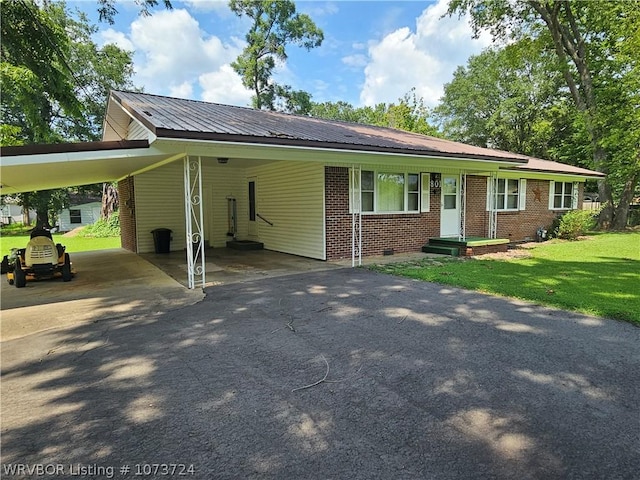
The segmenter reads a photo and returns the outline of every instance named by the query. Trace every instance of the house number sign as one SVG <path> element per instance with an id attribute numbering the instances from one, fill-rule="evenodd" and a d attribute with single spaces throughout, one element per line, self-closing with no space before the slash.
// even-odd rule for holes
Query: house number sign
<path id="1" fill-rule="evenodd" d="M 441 187 L 441 177 L 439 173 L 432 173 L 430 177 L 430 186 L 433 193 L 435 193 L 439 191 Z"/>

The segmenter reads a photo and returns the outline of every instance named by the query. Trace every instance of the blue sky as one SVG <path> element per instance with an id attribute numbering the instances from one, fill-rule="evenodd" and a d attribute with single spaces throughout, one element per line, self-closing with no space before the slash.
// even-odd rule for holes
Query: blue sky
<path id="1" fill-rule="evenodd" d="M 307 51 L 291 45 L 287 48 L 288 60 L 277 68 L 275 80 L 309 92 L 315 102 L 343 100 L 357 106 L 395 101 L 414 88 L 430 107 L 437 103 L 445 83 L 451 80 L 453 72 L 458 65 L 464 65 L 469 56 L 490 45 L 490 38 L 487 34 L 474 41 L 467 19 L 455 17 L 440 18 L 446 10 L 447 0 L 431 1 L 296 1 L 298 11 L 308 14 L 324 32 L 325 39 L 321 47 Z M 97 22 L 96 1 L 68 1 L 68 6 L 86 11 L 99 28 L 96 40 L 99 44 L 110 42 L 134 52 L 135 75 L 134 82 L 150 93 L 245 106 L 250 103 L 251 93 L 242 86 L 240 79 L 230 66 L 245 45 L 244 36 L 250 25 L 249 20 L 237 17 L 228 9 L 226 1 L 198 0 L 173 1 L 174 10 L 156 9 L 151 17 L 141 17 L 133 1 L 116 3 L 119 11 L 114 25 Z"/>

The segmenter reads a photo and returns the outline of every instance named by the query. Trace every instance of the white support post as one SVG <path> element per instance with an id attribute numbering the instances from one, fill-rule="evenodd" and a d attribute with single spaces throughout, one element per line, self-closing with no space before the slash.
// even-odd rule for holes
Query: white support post
<path id="1" fill-rule="evenodd" d="M 197 287 L 203 288 L 205 284 L 205 260 L 203 226 L 203 204 L 201 165 L 201 157 L 194 159 L 188 156 L 184 158 L 184 181 L 185 203 L 186 241 L 187 258 L 188 268 L 188 285 L 191 290 Z"/>
<path id="2" fill-rule="evenodd" d="M 358 266 L 362 265 L 362 229 L 361 206 L 361 170 L 360 166 L 353 165 L 351 169 L 350 180 L 350 201 L 352 213 L 352 267 Z"/>
<path id="3" fill-rule="evenodd" d="M 465 225 L 466 221 L 466 181 L 467 177 L 466 173 L 462 172 L 459 179 L 460 191 L 459 226 L 460 224 L 459 233 L 459 240 L 464 241 L 466 238 L 466 229 Z"/>
<path id="4" fill-rule="evenodd" d="M 490 178 L 489 187 L 490 191 L 488 192 L 489 196 L 489 206 L 490 204 L 489 213 L 489 230 L 488 234 L 489 238 L 497 238 L 497 197 L 498 193 L 497 182 L 497 172 L 492 172 Z"/>

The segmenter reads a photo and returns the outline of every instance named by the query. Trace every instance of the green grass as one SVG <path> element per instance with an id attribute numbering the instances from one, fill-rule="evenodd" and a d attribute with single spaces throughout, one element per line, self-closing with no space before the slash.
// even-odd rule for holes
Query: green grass
<path id="1" fill-rule="evenodd" d="M 528 251 L 532 256 L 524 258 L 484 259 L 480 257 L 465 259 L 443 257 L 410 263 L 372 266 L 374 270 L 412 278 L 517 298 L 594 315 L 618 319 L 640 324 L 640 232 L 626 233 L 610 233 L 596 234 L 581 241 L 566 241 L 554 240 L 537 245 Z"/>
<path id="2" fill-rule="evenodd" d="M 53 234 L 53 239 L 55 243 L 60 243 L 66 247 L 66 251 L 70 253 L 77 252 L 100 250 L 117 248 L 121 248 L 120 237 L 95 238 L 89 237 L 65 237 L 62 235 Z M 4 231 L 0 237 L 0 256 L 9 255 L 11 248 L 25 248 L 29 240 L 29 235 L 5 235 Z"/>

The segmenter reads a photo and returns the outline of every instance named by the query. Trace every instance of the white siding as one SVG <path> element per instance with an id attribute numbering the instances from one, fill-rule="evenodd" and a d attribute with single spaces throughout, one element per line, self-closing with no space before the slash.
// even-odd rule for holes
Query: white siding
<path id="1" fill-rule="evenodd" d="M 59 214 L 58 219 L 59 230 L 64 232 L 69 231 L 81 226 L 91 225 L 100 219 L 101 203 L 99 202 L 92 202 L 90 203 L 74 206 L 67 209 L 63 209 Z M 71 223 L 70 210 L 80 210 L 81 216 L 81 223 Z"/>
<path id="2" fill-rule="evenodd" d="M 283 161 L 259 167 L 247 169 L 247 177 L 256 177 L 257 212 L 273 223 L 273 227 L 258 219 L 259 240 L 264 243 L 266 249 L 318 259 L 325 259 L 324 236 L 324 165 L 287 162 Z M 243 223 L 248 224 L 248 205 L 245 200 L 242 211 L 245 219 Z M 248 197 L 248 186 L 244 185 L 245 197 Z"/>
<path id="3" fill-rule="evenodd" d="M 259 219 L 259 238 L 267 249 L 319 259 L 325 259 L 324 236 L 324 166 L 319 164 L 307 164 L 288 162 L 279 162 L 257 167 L 243 168 L 203 161 L 202 169 L 204 230 L 206 239 L 212 247 L 223 247 L 228 239 L 227 196 L 235 197 L 237 202 L 238 239 L 246 239 L 248 232 L 248 177 L 255 177 L 257 186 L 257 212 L 272 222 L 272 227 Z M 152 229 L 168 228 L 172 230 L 171 251 L 186 249 L 186 231 L 184 213 L 183 162 L 179 161 L 134 177 L 135 186 L 138 253 L 154 252 Z"/>
<path id="4" fill-rule="evenodd" d="M 149 139 L 149 130 L 145 128 L 142 124 L 135 120 L 131 120 L 128 127 L 127 138 L 129 140 L 144 140 Z"/>
<path id="5" fill-rule="evenodd" d="M 186 230 L 184 216 L 184 207 L 183 164 L 181 160 L 134 177 L 137 230 L 137 239 L 138 253 L 147 253 L 154 252 L 154 243 L 151 231 L 157 228 L 168 228 L 172 230 L 171 250 L 184 250 L 186 246 Z"/>
<path id="6" fill-rule="evenodd" d="M 142 174 L 135 177 L 136 210 L 138 253 L 154 252 L 152 229 L 158 228 L 168 228 L 172 230 L 171 251 L 186 249 L 186 232 L 184 202 L 184 162 L 180 160 L 173 163 Z M 203 214 L 203 228 L 206 241 L 213 247 L 224 247 L 228 239 L 227 197 L 231 196 L 237 199 L 238 216 L 241 217 L 247 206 L 244 182 L 246 170 L 212 162 L 202 161 Z M 246 237 L 246 222 L 239 220 L 239 229 L 238 238 Z"/>
<path id="7" fill-rule="evenodd" d="M 204 203 L 203 207 L 205 238 L 212 247 L 224 247 L 231 238 L 226 235 L 229 229 L 228 216 L 227 197 L 235 197 L 237 204 L 238 226 L 239 230 L 237 236 L 239 238 L 246 238 L 246 225 L 243 214 L 247 208 L 244 182 L 245 174 L 245 169 L 234 167 L 230 165 L 219 165 L 215 163 L 203 163 L 202 171 L 203 181 L 203 191 Z"/>

